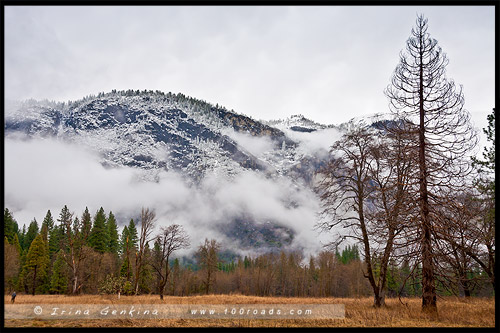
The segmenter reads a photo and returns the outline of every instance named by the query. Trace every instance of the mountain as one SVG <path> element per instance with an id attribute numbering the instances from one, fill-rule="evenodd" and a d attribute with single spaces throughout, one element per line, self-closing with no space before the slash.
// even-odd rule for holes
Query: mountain
<path id="1" fill-rule="evenodd" d="M 301 115 L 293 116 L 287 119 L 265 122 L 256 120 L 231 110 L 180 94 L 165 93 L 158 91 L 114 91 L 84 98 L 78 101 L 63 103 L 30 100 L 17 105 L 6 114 L 4 128 L 6 137 L 19 132 L 32 138 L 55 138 L 89 148 L 99 154 L 103 166 L 109 168 L 125 166 L 141 170 L 144 181 L 157 181 L 158 171 L 176 171 L 192 186 L 197 186 L 209 175 L 215 174 L 229 180 L 237 178 L 242 172 L 250 170 L 260 174 L 269 179 L 287 178 L 298 188 L 308 187 L 312 184 L 314 172 L 326 162 L 326 150 L 308 150 L 293 134 L 310 135 L 333 128 L 307 119 Z M 293 228 L 271 219 L 259 220 L 246 211 L 231 217 L 230 223 L 220 230 L 244 248 L 258 248 L 278 249 L 291 243 L 296 232 Z M 294 206 L 294 202 L 283 203 Z"/>

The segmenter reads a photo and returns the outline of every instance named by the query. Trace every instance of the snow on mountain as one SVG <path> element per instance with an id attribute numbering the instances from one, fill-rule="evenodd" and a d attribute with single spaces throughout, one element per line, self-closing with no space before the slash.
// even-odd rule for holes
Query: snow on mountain
<path id="1" fill-rule="evenodd" d="M 320 124 L 304 117 L 304 116 L 300 114 L 298 115 L 293 115 L 288 118 L 284 119 L 272 120 L 267 122 L 268 125 L 284 130 L 289 129 L 293 131 L 300 132 L 311 132 L 331 127 L 326 125 Z"/>
<path id="2" fill-rule="evenodd" d="M 287 120 L 265 123 L 212 104 L 178 94 L 164 93 L 157 91 L 135 91 L 129 90 L 89 96 L 79 101 L 64 103 L 28 101 L 11 107 L 5 118 L 5 137 L 21 133 L 35 139 L 54 138 L 63 142 L 69 142 L 99 154 L 102 165 L 108 168 L 130 167 L 140 171 L 140 179 L 156 182 L 161 172 L 173 171 L 181 175 L 189 186 L 199 186 L 209 176 L 228 182 L 237 181 L 241 175 L 251 171 L 270 182 L 281 182 L 281 188 L 289 186 L 291 191 L 308 191 L 314 173 L 326 160 L 326 154 L 318 154 L 318 148 L 306 140 L 308 136 L 316 138 L 336 128 L 319 124 L 300 116 L 293 116 Z M 273 213 L 242 211 L 231 215 L 222 231 L 242 247 L 280 248 L 291 244 L 299 226 L 288 224 L 287 220 Z M 282 203 L 284 215 L 299 209 L 301 199 L 279 199 Z M 247 205 L 243 197 L 241 206 Z"/>

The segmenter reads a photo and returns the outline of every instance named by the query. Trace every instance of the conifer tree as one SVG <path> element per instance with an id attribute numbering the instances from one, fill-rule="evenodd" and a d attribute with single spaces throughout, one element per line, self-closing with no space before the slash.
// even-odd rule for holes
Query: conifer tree
<path id="1" fill-rule="evenodd" d="M 50 293 L 58 294 L 62 294 L 66 292 L 68 285 L 68 268 L 66 263 L 64 259 L 64 253 L 61 251 L 59 251 L 56 256 L 56 259 L 53 265 L 51 277 L 50 282 Z"/>
<path id="2" fill-rule="evenodd" d="M 90 233 L 92 226 L 91 215 L 89 212 L 88 207 L 86 207 L 82 215 L 81 222 L 81 230 L 80 234 L 81 238 L 85 238 L 88 242 L 88 237 Z M 89 244 L 84 244 L 87 245 Z"/>
<path id="3" fill-rule="evenodd" d="M 106 218 L 105 213 L 103 208 L 101 207 L 97 212 L 94 218 L 93 226 L 90 233 L 89 238 L 89 245 L 93 248 L 98 252 L 103 253 L 108 250 L 109 238 L 108 231 L 106 227 Z"/>
<path id="4" fill-rule="evenodd" d="M 14 245 L 20 256 L 22 250 L 19 239 L 17 234 L 14 235 L 14 240 L 10 243 Z"/>
<path id="5" fill-rule="evenodd" d="M 145 265 L 143 265 L 139 274 L 139 288 L 141 292 L 145 293 L 149 293 L 153 291 L 154 272 L 153 268 L 151 264 L 152 258 L 152 251 L 147 243 L 145 246 L 144 257 L 145 255 Z"/>
<path id="6" fill-rule="evenodd" d="M 122 231 L 120 243 L 122 259 L 122 265 L 120 271 L 120 275 L 126 277 L 127 280 L 130 281 L 131 275 L 131 266 L 130 254 L 131 256 L 130 238 L 128 228 L 129 227 L 125 226 L 124 227 Z"/>
<path id="7" fill-rule="evenodd" d="M 19 234 L 19 241 L 21 246 L 21 250 L 24 250 L 24 241 L 26 234 L 27 230 L 26 232 L 26 226 L 24 223 L 23 226 L 22 230 Z"/>
<path id="8" fill-rule="evenodd" d="M 33 219 L 30 224 L 23 240 L 23 244 L 22 245 L 23 249 L 27 251 L 30 247 L 33 240 L 35 239 L 39 232 L 39 227 L 37 222 L 36 219 Z"/>
<path id="9" fill-rule="evenodd" d="M 52 211 L 48 210 L 44 219 L 42 223 L 42 229 L 44 225 L 45 227 L 46 225 L 48 235 L 49 235 L 50 238 L 50 231 L 53 229 L 54 225 L 54 221 L 52 217 L 51 212 Z"/>
<path id="10" fill-rule="evenodd" d="M 135 252 L 137 248 L 138 242 L 138 234 L 137 229 L 135 225 L 135 223 L 133 219 L 131 219 L 128 226 L 128 230 L 129 242 L 130 249 L 133 249 L 133 252 Z"/>
<path id="11" fill-rule="evenodd" d="M 127 252 L 127 248 L 129 240 L 128 226 L 124 226 L 120 237 L 120 253 L 123 257 Z"/>
<path id="12" fill-rule="evenodd" d="M 42 225 L 40 232 L 40 234 L 41 234 L 44 241 L 45 242 L 47 243 L 47 247 L 48 245 L 48 237 L 49 237 L 48 233 L 48 229 L 47 225 Z"/>
<path id="13" fill-rule="evenodd" d="M 44 241 L 42 235 L 38 234 L 31 244 L 26 257 L 26 261 L 24 266 L 25 274 L 24 273 L 25 282 L 31 290 L 33 296 L 36 291 L 44 293 L 47 287 L 47 280 L 49 264 L 48 247 Z"/>
<path id="14" fill-rule="evenodd" d="M 112 212 L 110 211 L 107 222 L 107 229 L 109 237 L 108 248 L 108 252 L 115 254 L 118 254 L 119 243 L 117 226 L 115 218 Z"/>
<path id="15" fill-rule="evenodd" d="M 11 245 L 14 239 L 14 235 L 19 233 L 19 228 L 17 223 L 8 209 L 9 208 L 5 208 L 4 211 L 4 235 L 8 240 Z"/>
<path id="16" fill-rule="evenodd" d="M 464 108 L 465 101 L 462 87 L 457 87 L 453 80 L 447 78 L 446 70 L 449 60 L 435 39 L 429 36 L 427 20 L 423 15 L 418 15 L 416 25 L 406 43 L 406 52 L 400 52 L 400 61 L 393 74 L 390 84 L 384 92 L 389 99 L 391 111 L 396 118 L 408 124 L 416 124 L 408 129 L 408 133 L 412 135 L 412 145 L 418 154 L 418 171 L 408 180 L 416 185 L 411 194 L 418 200 L 419 215 L 416 234 L 420 242 L 420 253 L 422 264 L 422 310 L 437 314 L 437 307 L 435 253 L 435 233 L 444 227 L 440 223 L 440 207 L 447 201 L 449 194 L 462 191 L 468 185 L 465 181 L 472 170 L 467 156 L 477 143 L 477 137 L 470 121 L 470 115 Z"/>
<path id="17" fill-rule="evenodd" d="M 51 258 L 55 256 L 55 255 L 61 248 L 62 241 L 64 234 L 64 230 L 62 225 L 54 225 L 54 226 L 49 232 L 49 239 L 48 243 L 49 247 L 49 254 Z"/>

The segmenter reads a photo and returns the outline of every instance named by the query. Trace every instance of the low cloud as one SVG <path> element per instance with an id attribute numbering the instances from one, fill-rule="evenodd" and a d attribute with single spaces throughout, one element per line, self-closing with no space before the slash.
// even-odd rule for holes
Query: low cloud
<path id="1" fill-rule="evenodd" d="M 332 144 L 341 137 L 342 133 L 338 129 L 334 128 L 327 128 L 325 129 L 319 130 L 308 133 L 309 132 L 301 132 L 295 131 L 288 129 L 284 129 L 285 134 L 293 140 L 299 143 L 299 151 L 311 155 L 320 155 L 324 156 L 329 151 Z"/>
<path id="2" fill-rule="evenodd" d="M 270 151 L 274 148 L 274 144 L 272 140 L 267 136 L 257 137 L 247 133 L 237 132 L 232 129 L 228 128 L 222 131 L 222 134 L 229 136 L 232 139 L 240 146 L 247 151 L 253 155 L 258 158 L 262 157 L 264 153 Z"/>
<path id="3" fill-rule="evenodd" d="M 117 216 L 120 229 L 132 217 L 138 217 L 142 206 L 155 209 L 159 227 L 174 223 L 182 224 L 191 237 L 191 249 L 184 253 L 192 252 L 206 238 L 215 238 L 227 246 L 238 246 L 219 232 L 236 216 L 252 216 L 254 220 L 263 223 L 270 221 L 291 229 L 296 233 L 291 247 L 303 249 L 306 255 L 320 251 L 319 238 L 324 237 L 313 230 L 319 208 L 316 196 L 308 189 L 298 187 L 286 178 L 270 179 L 254 171 L 243 171 L 231 181 L 218 178 L 209 174 L 198 187 L 188 186 L 179 174 L 173 172 L 144 170 L 127 167 L 105 168 L 96 154 L 77 145 L 53 139 L 31 139 L 8 136 L 5 140 L 5 207 L 10 209 L 21 227 L 35 218 L 40 224 L 49 208 L 56 220 L 64 204 L 79 217 L 87 205 L 92 215 L 102 206 L 106 212 L 112 211 Z M 155 172 L 157 182 L 140 181 L 143 172 Z M 231 249 L 240 252 L 238 248 Z"/>

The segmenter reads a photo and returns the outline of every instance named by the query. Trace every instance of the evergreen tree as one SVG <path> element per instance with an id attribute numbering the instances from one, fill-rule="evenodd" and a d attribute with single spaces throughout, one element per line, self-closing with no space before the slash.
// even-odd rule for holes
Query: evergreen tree
<path id="1" fill-rule="evenodd" d="M 131 277 L 131 273 L 132 269 L 130 265 L 130 259 L 126 256 L 124 256 L 121 268 L 120 269 L 120 275 L 124 277 L 128 280 L 130 280 Z"/>
<path id="2" fill-rule="evenodd" d="M 108 231 L 106 227 L 106 218 L 105 213 L 103 208 L 101 207 L 97 212 L 94 217 L 93 226 L 90 232 L 89 239 L 89 245 L 93 248 L 98 252 L 103 253 L 108 250 L 109 238 Z"/>
<path id="3" fill-rule="evenodd" d="M 47 225 L 42 224 L 41 231 L 40 229 L 40 234 L 41 234 L 44 241 L 45 242 L 47 243 L 47 247 L 48 245 L 48 237 L 49 239 L 48 229 Z"/>
<path id="4" fill-rule="evenodd" d="M 491 142 L 491 146 L 487 147 L 484 147 L 483 155 L 483 159 L 472 157 L 473 164 L 475 165 L 479 172 L 480 176 L 478 180 L 476 180 L 476 185 L 482 193 L 490 194 L 494 201 L 495 189 L 495 182 L 494 178 L 495 172 L 495 109 L 494 107 L 492 113 L 487 116 L 488 124 L 487 128 L 483 128 L 483 132 L 487 137 L 487 141 Z"/>
<path id="5" fill-rule="evenodd" d="M 49 254 L 51 258 L 55 256 L 55 255 L 61 248 L 61 246 L 64 234 L 64 230 L 62 225 L 54 225 L 54 226 L 49 232 L 49 243 L 48 241 L 49 249 Z"/>
<path id="6" fill-rule="evenodd" d="M 30 247 L 33 240 L 35 239 L 39 232 L 39 227 L 37 222 L 36 219 L 33 219 L 29 226 L 25 236 L 24 237 L 22 247 L 24 250 L 28 250 Z"/>
<path id="7" fill-rule="evenodd" d="M 117 226 L 115 218 L 112 212 L 110 211 L 107 222 L 107 228 L 109 237 L 108 248 L 108 252 L 115 254 L 118 254 L 119 243 Z"/>
<path id="8" fill-rule="evenodd" d="M 34 296 L 36 292 L 46 292 L 47 288 L 47 281 L 49 261 L 47 244 L 45 243 L 41 234 L 38 234 L 30 245 L 24 266 L 25 275 L 24 273 L 25 282 L 31 291 Z"/>
<path id="9" fill-rule="evenodd" d="M 86 207 L 83 214 L 82 213 L 81 224 L 81 229 L 80 236 L 88 241 L 88 237 L 90 233 L 92 226 L 91 216 L 89 212 L 88 207 Z M 89 244 L 84 244 L 87 245 Z"/>
<path id="10" fill-rule="evenodd" d="M 51 277 L 50 282 L 50 293 L 57 294 L 62 294 L 66 292 L 68 285 L 68 268 L 66 263 L 64 259 L 64 255 L 62 249 L 58 253 L 57 251 L 56 259 L 53 265 Z"/>
<path id="11" fill-rule="evenodd" d="M 126 277 L 127 281 L 130 281 L 131 277 L 131 273 L 132 271 L 130 257 L 132 251 L 131 250 L 129 238 L 129 234 L 128 227 L 124 226 L 121 236 L 120 244 L 122 259 L 122 265 L 120 271 L 120 275 Z"/>
<path id="12" fill-rule="evenodd" d="M 353 246 L 348 245 L 347 247 L 343 249 L 341 256 L 338 251 L 336 253 L 337 259 L 343 263 L 343 264 L 347 264 L 354 260 L 359 260 L 359 251 L 357 245 L 353 245 Z"/>
<path id="13" fill-rule="evenodd" d="M 131 219 L 128 226 L 129 244 L 131 250 L 132 248 L 134 253 L 137 249 L 138 241 L 138 234 L 137 229 L 135 225 L 135 223 L 133 219 Z"/>
<path id="14" fill-rule="evenodd" d="M 128 227 L 126 226 L 124 226 L 121 234 L 120 241 L 120 253 L 122 256 L 126 255 L 127 251 L 128 237 L 129 239 Z"/>
<path id="15" fill-rule="evenodd" d="M 19 233 L 19 228 L 17 223 L 8 209 L 9 208 L 5 208 L 4 211 L 4 236 L 7 237 L 8 241 L 12 244 L 15 235 Z"/>
<path id="16" fill-rule="evenodd" d="M 73 215 L 69 210 L 67 206 L 65 205 L 62 209 L 60 213 L 59 218 L 58 220 L 63 227 L 63 229 L 66 224 L 71 224 L 73 219 Z M 63 230 L 65 230 L 64 228 Z"/>
<path id="17" fill-rule="evenodd" d="M 243 263 L 244 261 L 244 268 L 246 269 L 251 267 L 251 262 L 249 258 L 245 255 L 244 259 Z"/>
<path id="18" fill-rule="evenodd" d="M 154 277 L 154 272 L 153 268 L 150 263 L 152 259 L 152 251 L 150 248 L 148 243 L 146 242 L 144 255 L 146 260 L 145 259 L 146 264 L 142 266 L 139 276 L 139 288 L 142 293 L 149 293 L 153 291 L 152 288 Z"/>
<path id="19" fill-rule="evenodd" d="M 24 241 L 26 234 L 27 230 L 26 232 L 26 226 L 24 223 L 23 226 L 22 230 L 19 234 L 19 240 L 21 247 L 22 251 L 24 248 Z"/>
<path id="20" fill-rule="evenodd" d="M 67 225 L 72 225 L 73 221 L 73 215 L 68 208 L 66 204 L 61 210 L 59 215 L 58 222 L 60 222 L 60 233 L 56 239 L 60 242 L 57 244 L 52 244 L 53 249 L 56 253 L 60 248 L 64 247 L 64 250 L 66 250 L 68 245 L 67 242 L 68 236 L 68 232 L 72 233 L 71 229 L 68 230 Z M 54 245 L 56 248 L 54 250 Z M 50 250 L 50 244 L 49 247 Z"/>
<path id="21" fill-rule="evenodd" d="M 47 231 L 50 237 L 50 232 L 54 226 L 54 221 L 52 217 L 51 212 L 52 211 L 48 210 L 44 219 L 42 223 L 42 229 L 44 225 L 45 226 L 47 227 Z"/>
<path id="22" fill-rule="evenodd" d="M 22 250 L 18 236 L 17 232 L 14 236 L 14 240 L 11 242 L 10 243 L 14 245 L 16 248 L 20 256 Z"/>

